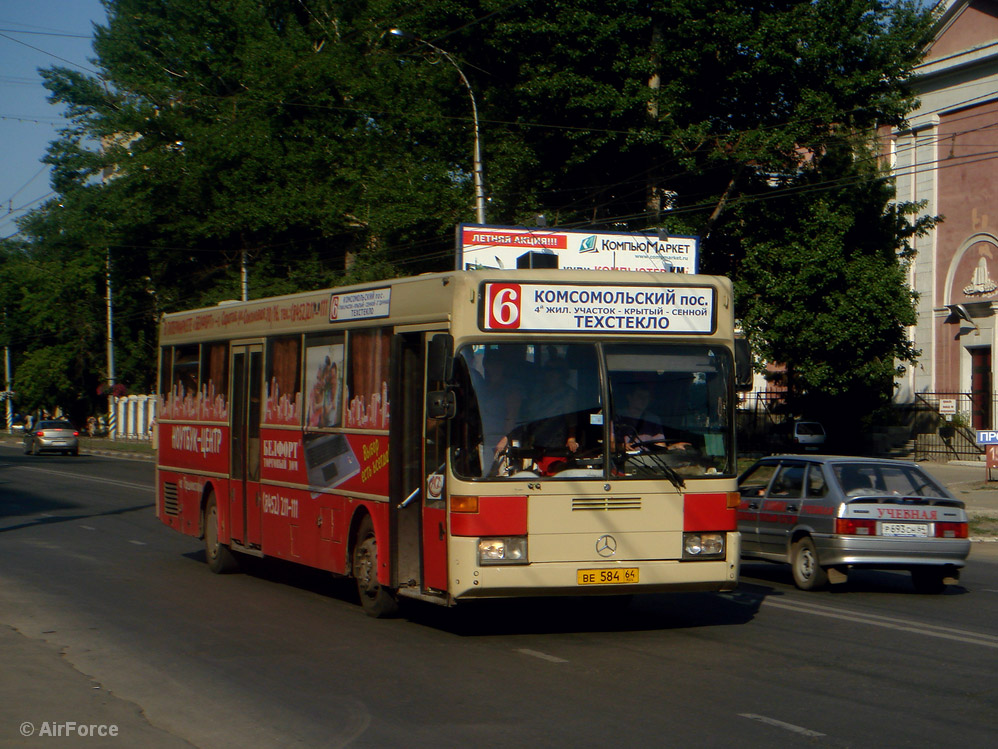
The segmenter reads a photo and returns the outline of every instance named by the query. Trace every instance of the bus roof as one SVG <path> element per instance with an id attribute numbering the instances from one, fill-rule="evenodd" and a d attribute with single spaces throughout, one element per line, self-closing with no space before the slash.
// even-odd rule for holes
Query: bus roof
<path id="1" fill-rule="evenodd" d="M 378 324 L 413 324 L 446 323 L 452 319 L 459 305 L 477 307 L 477 290 L 485 282 L 527 284 L 539 286 L 606 287 L 616 286 L 681 292 L 686 287 L 709 287 L 716 290 L 719 304 L 727 308 L 731 301 L 731 285 L 728 279 L 716 276 L 628 271 L 605 271 L 550 269 L 480 269 L 453 271 L 390 279 L 253 300 L 220 302 L 217 306 L 164 314 L 160 326 L 160 343 L 167 344 L 297 333 L 318 330 L 334 330 Z"/>

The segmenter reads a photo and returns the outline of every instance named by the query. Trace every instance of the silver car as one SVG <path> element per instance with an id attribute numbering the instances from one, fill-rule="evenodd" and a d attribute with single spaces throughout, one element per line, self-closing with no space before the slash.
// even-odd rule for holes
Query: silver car
<path id="1" fill-rule="evenodd" d="M 846 581 L 849 570 L 858 567 L 909 570 L 916 591 L 937 594 L 956 582 L 970 550 L 967 516 L 962 503 L 915 463 L 884 459 L 820 456 L 781 455 L 760 459 L 739 478 L 740 500 L 738 515 L 742 557 L 790 564 L 795 585 L 804 591 Z"/>
<path id="2" fill-rule="evenodd" d="M 24 431 L 23 442 L 25 454 L 36 454 L 47 451 L 54 452 L 60 452 L 71 455 L 78 455 L 79 443 L 79 433 L 70 422 L 63 420 L 45 420 L 38 422 L 32 429 Z"/>

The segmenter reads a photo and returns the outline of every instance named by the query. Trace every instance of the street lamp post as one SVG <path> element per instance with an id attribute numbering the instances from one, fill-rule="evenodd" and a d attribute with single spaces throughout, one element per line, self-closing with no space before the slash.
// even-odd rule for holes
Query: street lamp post
<path id="1" fill-rule="evenodd" d="M 486 224 L 484 184 L 483 170 L 480 146 L 479 123 L 477 111 L 477 106 L 473 90 L 468 79 L 463 71 L 449 52 L 417 36 L 398 28 L 393 28 L 389 30 L 392 35 L 418 42 L 431 49 L 449 62 L 457 71 L 463 84 L 467 90 L 470 99 L 472 111 L 474 140 L 473 145 L 473 176 L 476 200 L 476 217 L 479 224 Z"/>

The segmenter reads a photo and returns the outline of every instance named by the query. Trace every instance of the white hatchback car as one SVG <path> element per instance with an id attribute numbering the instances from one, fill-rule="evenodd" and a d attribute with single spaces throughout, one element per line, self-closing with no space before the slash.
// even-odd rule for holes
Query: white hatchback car
<path id="1" fill-rule="evenodd" d="M 824 429 L 821 423 L 812 421 L 799 421 L 794 423 L 791 435 L 792 444 L 797 448 L 803 450 L 817 450 L 825 444 L 826 434 Z"/>

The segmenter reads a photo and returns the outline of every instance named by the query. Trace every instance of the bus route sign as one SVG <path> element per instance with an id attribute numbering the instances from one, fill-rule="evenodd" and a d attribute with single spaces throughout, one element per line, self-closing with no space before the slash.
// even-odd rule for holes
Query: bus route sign
<path id="1" fill-rule="evenodd" d="M 516 283 L 512 282 L 485 282 L 483 291 L 480 324 L 483 330 L 498 331 L 549 331 L 616 334 L 647 333 L 708 334 L 713 332 L 715 323 L 715 290 L 708 286 L 638 286 Z"/>

